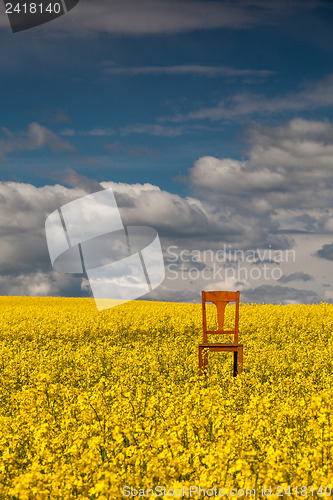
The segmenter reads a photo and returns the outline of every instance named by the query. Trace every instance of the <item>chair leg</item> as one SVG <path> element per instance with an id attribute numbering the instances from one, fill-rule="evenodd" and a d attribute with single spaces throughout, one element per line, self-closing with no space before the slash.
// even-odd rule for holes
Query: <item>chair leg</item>
<path id="1" fill-rule="evenodd" d="M 208 358 L 207 353 L 203 347 L 199 347 L 199 375 L 201 375 L 205 374 L 208 366 Z"/>
<path id="2" fill-rule="evenodd" d="M 234 356 L 234 360 L 233 373 L 233 377 L 236 377 L 238 373 L 238 352 L 236 351 L 235 350 L 233 354 Z"/>
<path id="3" fill-rule="evenodd" d="M 202 364 L 203 366 L 202 357 L 202 350 L 199 346 L 199 374 L 200 376 L 203 375 Z"/>
<path id="4" fill-rule="evenodd" d="M 243 363 L 243 347 L 240 347 L 239 350 L 238 368 L 238 374 L 240 374 L 242 373 Z"/>
<path id="5" fill-rule="evenodd" d="M 203 356 L 203 360 L 204 370 L 206 371 L 208 367 L 208 353 L 207 349 L 205 350 L 204 348 Z"/>
<path id="6" fill-rule="evenodd" d="M 239 347 L 236 351 L 233 352 L 234 357 L 233 370 L 233 378 L 242 373 L 243 357 L 243 348 Z M 208 357 L 207 348 L 201 347 L 200 345 L 199 350 L 199 375 L 205 375 L 208 367 Z"/>

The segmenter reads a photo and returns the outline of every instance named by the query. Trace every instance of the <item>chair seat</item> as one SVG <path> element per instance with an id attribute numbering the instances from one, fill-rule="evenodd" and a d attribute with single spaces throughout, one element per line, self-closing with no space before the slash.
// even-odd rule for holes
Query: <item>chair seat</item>
<path id="1" fill-rule="evenodd" d="M 203 343 L 199 344 L 199 347 L 212 347 L 210 346 L 217 347 L 243 347 L 243 345 L 242 344 L 226 343 Z"/>

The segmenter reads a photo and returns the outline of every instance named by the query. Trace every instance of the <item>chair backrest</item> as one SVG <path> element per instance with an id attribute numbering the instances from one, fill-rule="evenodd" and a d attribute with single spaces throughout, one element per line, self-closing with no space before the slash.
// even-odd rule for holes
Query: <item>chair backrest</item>
<path id="1" fill-rule="evenodd" d="M 203 343 L 207 343 L 207 334 L 234 334 L 234 343 L 238 343 L 238 332 L 239 310 L 239 298 L 240 292 L 238 291 L 234 292 L 230 291 L 207 291 L 209 292 L 202 291 L 202 303 L 203 325 Z M 206 307 L 205 306 L 206 302 L 211 302 L 216 305 L 217 309 L 218 330 L 212 331 L 207 331 Z M 234 329 L 227 331 L 223 329 L 224 322 L 225 306 L 230 302 L 236 302 L 235 318 Z"/>

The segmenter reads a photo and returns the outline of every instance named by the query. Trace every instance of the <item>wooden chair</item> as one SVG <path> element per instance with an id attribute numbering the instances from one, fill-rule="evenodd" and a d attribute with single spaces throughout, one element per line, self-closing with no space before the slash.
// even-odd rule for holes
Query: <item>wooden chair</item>
<path id="1" fill-rule="evenodd" d="M 202 296 L 203 331 L 203 343 L 199 345 L 199 373 L 203 374 L 207 368 L 208 364 L 208 360 L 207 351 L 217 351 L 234 352 L 234 360 L 233 375 L 234 377 L 242 372 L 243 356 L 243 345 L 238 343 L 239 300 L 239 291 L 235 292 L 229 291 L 211 291 L 207 292 L 203 291 Z M 206 302 L 211 302 L 215 304 L 217 308 L 218 331 L 207 331 L 206 306 L 205 308 Z M 223 329 L 224 321 L 225 307 L 230 302 L 236 302 L 235 320 L 234 329 L 228 331 Z M 234 339 L 233 343 L 208 343 L 207 338 L 208 334 L 234 334 Z"/>

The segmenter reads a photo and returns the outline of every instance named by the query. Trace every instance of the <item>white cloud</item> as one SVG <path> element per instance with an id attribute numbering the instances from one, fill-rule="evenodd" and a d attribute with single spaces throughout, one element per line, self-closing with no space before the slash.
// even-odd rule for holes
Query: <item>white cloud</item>
<path id="1" fill-rule="evenodd" d="M 127 67 L 119 67 L 105 63 L 105 72 L 111 74 L 116 74 L 129 76 L 146 75 L 184 75 L 188 74 L 191 75 L 211 77 L 220 76 L 228 77 L 233 76 L 240 77 L 244 76 L 267 77 L 272 75 L 276 72 L 268 70 L 240 69 L 227 66 L 216 66 L 194 65 L 162 66 Z"/>
<path id="2" fill-rule="evenodd" d="M 248 132 L 250 148 L 246 159 L 241 161 L 228 158 L 203 157 L 196 161 L 189 172 L 189 181 L 197 189 L 206 191 L 202 195 L 211 200 L 219 200 L 229 206 L 237 206 L 240 213 L 269 214 L 271 223 L 275 222 L 279 226 L 279 219 L 288 225 L 291 221 L 300 228 L 308 230 L 312 223 L 312 230 L 328 230 L 332 227 L 333 205 L 332 193 L 333 183 L 333 124 L 327 121 L 323 122 L 300 119 L 294 119 L 282 126 L 272 127 L 251 124 L 248 128 Z M 303 218 L 306 213 L 309 218 Z"/>
<path id="3" fill-rule="evenodd" d="M 325 301 L 332 303 L 333 303 L 333 291 L 329 290 L 330 291 L 326 291 L 324 295 L 325 299 Z"/>
<path id="4" fill-rule="evenodd" d="M 211 212 L 211 207 L 191 198 L 184 198 L 170 193 L 150 184 L 139 185 L 141 184 L 130 185 L 118 183 L 104 182 L 101 184 L 106 188 L 110 187 L 115 191 L 117 202 L 120 198 L 118 205 L 123 211 L 123 219 L 126 224 L 139 224 L 139 220 L 140 222 L 150 226 L 155 227 L 166 234 L 188 233 L 189 234 L 203 233 L 207 234 L 209 224 L 217 225 L 220 230 L 228 231 L 229 227 L 228 216 L 225 221 L 220 220 Z M 123 195 L 121 199 L 119 195 Z"/>
<path id="5" fill-rule="evenodd" d="M 194 130 L 208 129 L 209 128 L 197 124 L 172 126 L 164 125 L 153 123 L 154 124 L 144 123 L 138 123 L 136 124 L 128 125 L 119 129 L 118 131 L 108 127 L 107 128 L 97 127 L 90 130 L 83 131 L 66 128 L 61 131 L 60 135 L 69 137 L 78 136 L 111 136 L 119 132 L 121 135 L 126 136 L 132 134 L 143 134 L 155 136 L 170 137 L 176 137 Z"/>
<path id="6" fill-rule="evenodd" d="M 110 136 L 114 135 L 115 131 L 110 128 L 106 128 L 96 127 L 92 129 L 85 131 L 77 131 L 73 129 L 69 128 L 67 128 L 61 131 L 60 135 L 65 136 L 69 136 L 69 137 L 78 135 L 79 136 Z"/>
<path id="7" fill-rule="evenodd" d="M 252 13 L 253 9 L 232 4 L 224 4 L 212 1 L 184 0 L 142 0 L 138 2 L 134 0 L 114 0 L 110 2 L 106 0 L 96 0 L 92 2 L 82 2 L 72 11 L 63 18 L 61 28 L 53 22 L 50 29 L 66 31 L 72 30 L 77 34 L 87 35 L 97 33 L 108 33 L 120 35 L 133 35 L 131 36 L 177 33 L 201 29 L 227 28 L 241 29 L 248 28 L 263 21 Z"/>
<path id="8" fill-rule="evenodd" d="M 252 147 L 249 156 L 250 162 L 257 165 L 277 169 L 281 167 L 295 168 L 309 171 L 308 175 L 324 169 L 328 172 L 333 169 L 333 124 L 328 121 L 312 121 L 298 118 L 292 120 L 283 126 L 272 128 L 253 124 L 249 127 L 250 143 Z"/>
<path id="9" fill-rule="evenodd" d="M 250 248 L 265 247 L 269 244 L 282 248 L 288 247 L 291 243 L 290 238 L 285 235 L 272 235 L 270 231 L 275 230 L 279 227 L 266 213 L 262 218 L 252 210 L 244 209 L 241 203 L 219 198 L 214 199 L 204 195 L 202 199 L 190 196 L 183 198 L 148 184 L 131 186 L 112 183 L 102 182 L 103 187 L 111 187 L 114 191 L 124 224 L 137 225 L 142 224 L 155 227 L 167 245 L 175 241 L 184 241 L 193 248 L 208 248 L 217 249 L 224 243 L 231 243 L 242 248 Z"/>
<path id="10" fill-rule="evenodd" d="M 333 105 L 333 74 L 330 74 L 321 80 L 307 83 L 302 85 L 301 90 L 274 97 L 268 97 L 264 95 L 246 92 L 239 93 L 226 97 L 214 106 L 208 107 L 204 107 L 186 114 L 179 114 L 175 116 L 161 118 L 160 122 L 175 122 L 207 120 L 213 121 L 234 119 L 250 115 L 275 114 L 286 112 L 294 112 L 306 110 L 310 110 Z"/>
<path id="11" fill-rule="evenodd" d="M 320 8 L 330 9 L 329 3 L 313 0 L 288 0 L 288 2 L 272 0 L 242 0 L 221 2 L 206 0 L 139 0 L 111 0 L 94 0 L 94 2 L 80 2 L 76 7 L 60 19 L 48 24 L 47 28 L 42 26 L 38 28 L 48 35 L 55 34 L 64 34 L 88 36 L 100 33 L 109 33 L 115 35 L 127 35 L 134 36 L 181 33 L 196 30 L 223 28 L 234 29 L 246 29 L 262 25 L 266 26 L 275 25 L 284 21 L 288 15 L 307 10 L 311 11 Z M 2 16 L 0 16 L 0 24 L 8 29 L 9 23 L 2 6 Z"/>
<path id="12" fill-rule="evenodd" d="M 3 134 L 7 137 L 4 139 L 0 139 L 0 155 L 4 157 L 10 152 L 22 150 L 35 150 L 47 147 L 48 148 L 57 153 L 68 151 L 73 151 L 74 149 L 68 141 L 64 141 L 49 129 L 35 122 L 29 124 L 28 131 L 12 132 L 5 127 L 1 127 Z"/>
<path id="13" fill-rule="evenodd" d="M 269 189 L 278 188 L 284 183 L 284 176 L 280 173 L 271 171 L 267 168 L 255 169 L 251 169 L 248 163 L 235 160 L 229 158 L 219 159 L 212 157 L 203 157 L 196 161 L 190 172 L 190 179 L 193 184 L 208 188 L 214 189 L 229 193 L 238 193 L 256 190 L 261 190 L 265 191 Z"/>
<path id="14" fill-rule="evenodd" d="M 187 131 L 192 130 L 192 127 L 178 126 L 168 126 L 157 124 L 134 124 L 136 125 L 131 125 L 124 127 L 120 131 L 122 135 L 137 134 L 145 134 L 154 136 L 175 137 L 181 135 Z"/>

